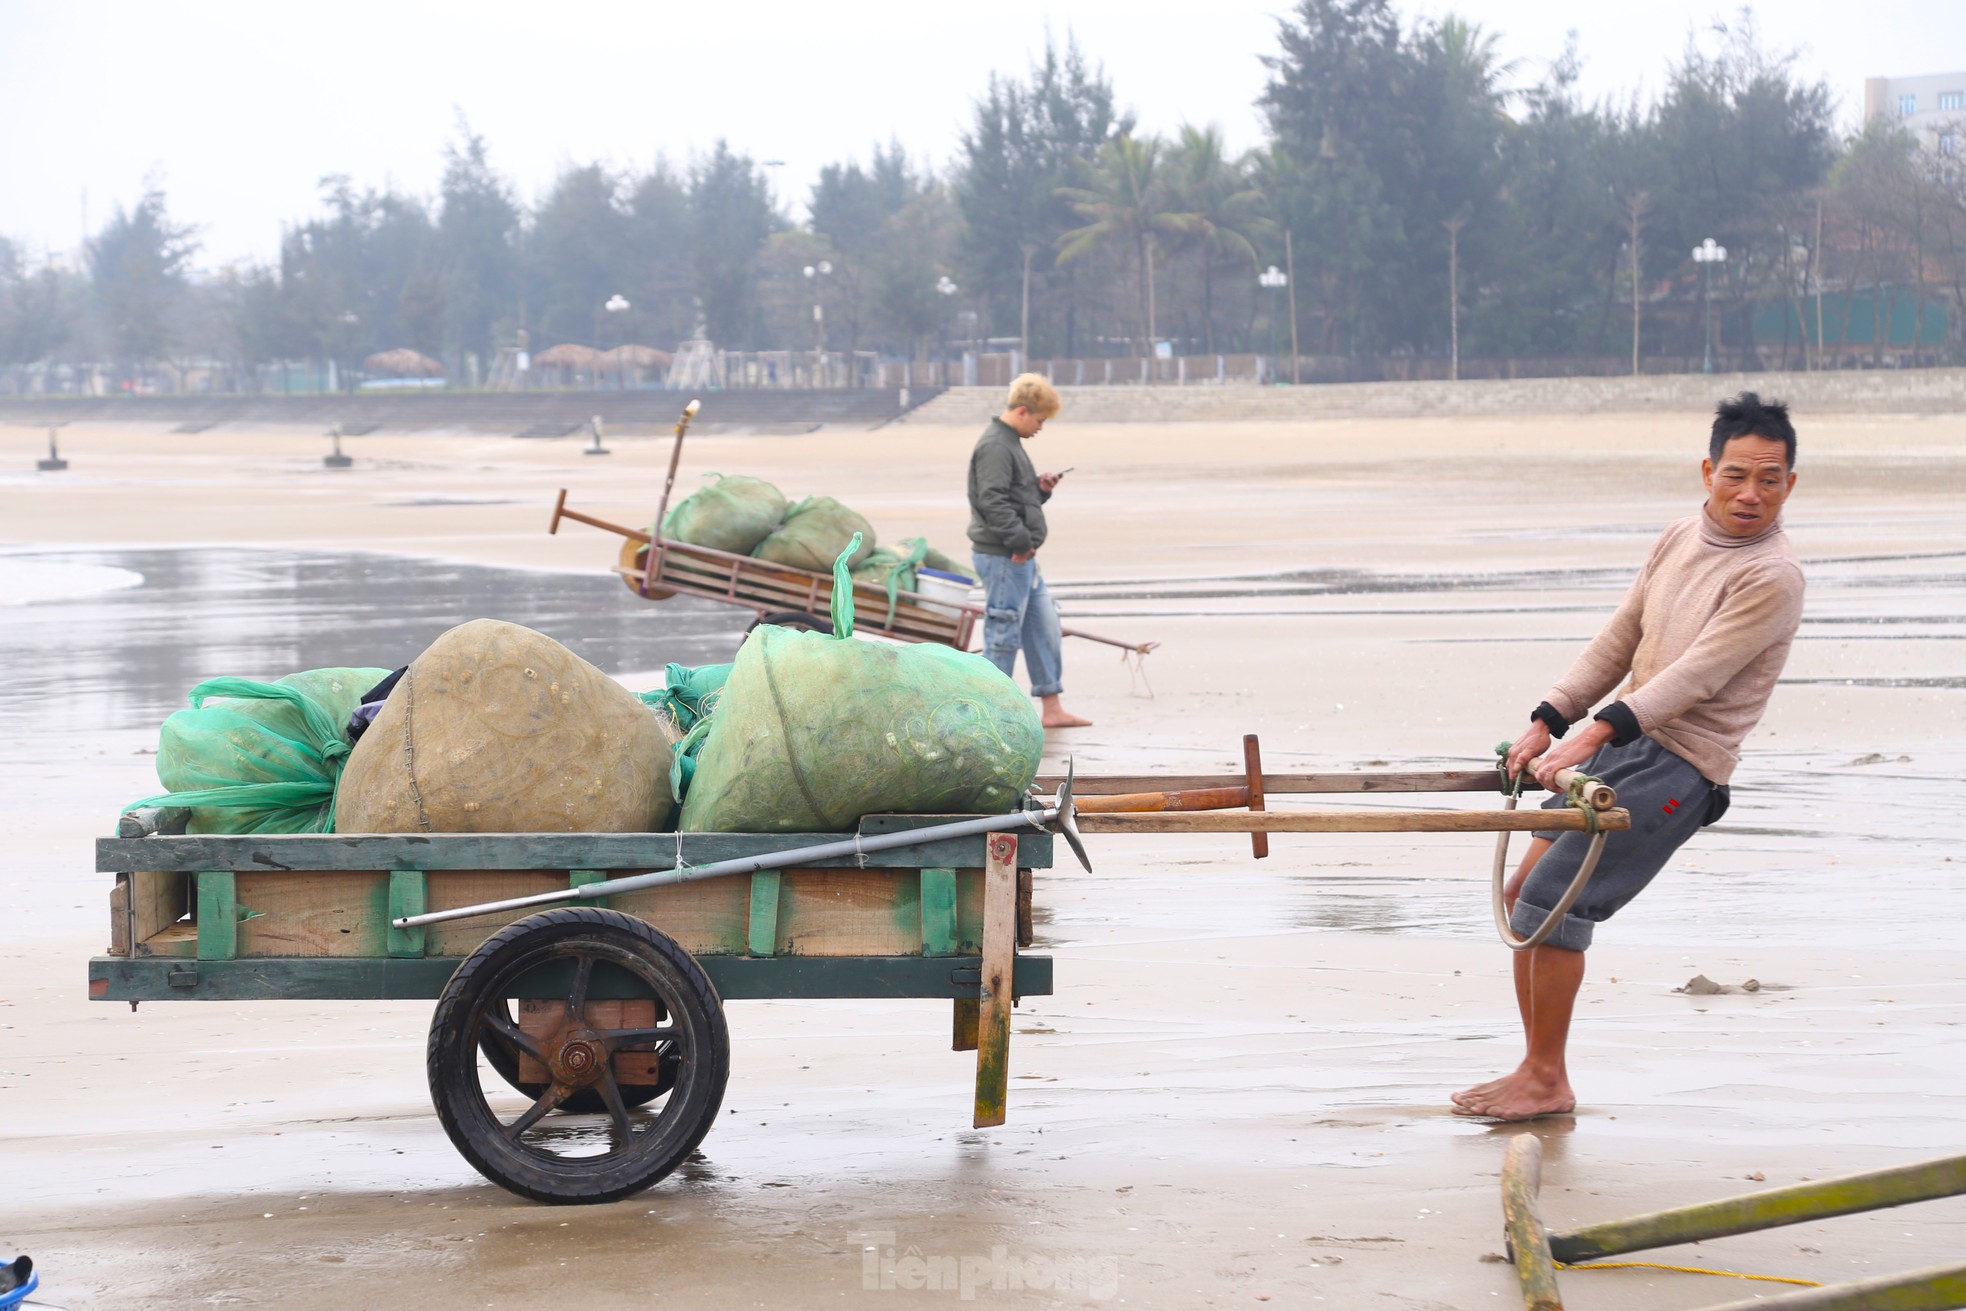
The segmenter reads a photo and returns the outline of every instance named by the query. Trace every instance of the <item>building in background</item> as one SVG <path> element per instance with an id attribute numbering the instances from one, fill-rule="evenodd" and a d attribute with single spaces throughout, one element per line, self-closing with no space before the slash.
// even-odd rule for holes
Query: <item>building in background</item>
<path id="1" fill-rule="evenodd" d="M 1962 137 L 1966 137 L 1966 70 L 1917 76 L 1866 78 L 1864 92 L 1864 122 L 1884 117 L 1903 125 L 1925 144 L 1932 144 L 1946 154 L 1959 150 Z"/>

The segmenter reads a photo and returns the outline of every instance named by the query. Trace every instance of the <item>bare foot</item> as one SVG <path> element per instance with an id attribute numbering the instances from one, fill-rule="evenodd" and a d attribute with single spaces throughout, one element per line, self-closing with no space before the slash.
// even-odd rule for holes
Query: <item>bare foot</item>
<path id="1" fill-rule="evenodd" d="M 1040 719 L 1044 728 L 1066 728 L 1091 726 L 1092 722 L 1088 719 L 1063 711 L 1052 714 L 1047 714 Z"/>
<path id="2" fill-rule="evenodd" d="M 1574 1094 L 1565 1077 L 1547 1078 L 1525 1068 L 1519 1068 L 1511 1074 L 1452 1095 L 1453 1114 L 1509 1121 L 1531 1120 L 1543 1116 L 1573 1113 L 1576 1104 Z"/>

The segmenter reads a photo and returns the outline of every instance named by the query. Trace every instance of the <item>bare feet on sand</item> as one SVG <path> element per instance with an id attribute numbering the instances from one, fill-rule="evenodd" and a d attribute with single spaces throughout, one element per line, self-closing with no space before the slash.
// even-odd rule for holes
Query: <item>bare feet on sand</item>
<path id="1" fill-rule="evenodd" d="M 1565 1075 L 1545 1076 L 1523 1066 L 1507 1076 L 1452 1094 L 1453 1114 L 1509 1121 L 1531 1120 L 1544 1116 L 1568 1114 L 1575 1110 L 1575 1097 Z"/>
<path id="2" fill-rule="evenodd" d="M 1040 697 L 1041 723 L 1045 729 L 1083 727 L 1090 726 L 1092 721 L 1073 714 L 1063 709 L 1058 694 L 1048 694 Z"/>

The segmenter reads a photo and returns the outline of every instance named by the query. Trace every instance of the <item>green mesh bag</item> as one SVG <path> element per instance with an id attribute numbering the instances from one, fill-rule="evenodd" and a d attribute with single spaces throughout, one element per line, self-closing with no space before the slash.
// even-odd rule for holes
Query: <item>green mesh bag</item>
<path id="1" fill-rule="evenodd" d="M 743 475 L 729 476 L 713 473 L 704 477 L 717 479 L 670 508 L 661 525 L 661 535 L 669 539 L 741 555 L 748 555 L 777 528 L 787 509 L 787 500 L 771 482 Z"/>
<path id="2" fill-rule="evenodd" d="M 750 553 L 757 558 L 816 572 L 827 572 L 850 540 L 856 541 L 848 570 L 865 562 L 875 549 L 875 530 L 864 517 L 830 497 L 809 497 L 786 511 L 782 522 Z"/>
<path id="3" fill-rule="evenodd" d="M 848 563 L 860 543 L 853 539 L 834 562 L 833 636 L 768 625 L 757 628 L 740 649 L 714 716 L 697 726 L 703 737 L 678 827 L 686 831 L 767 832 L 844 831 L 868 813 L 1003 813 L 1016 807 L 1036 775 L 1044 739 L 1039 717 L 1023 690 L 985 659 L 936 644 L 895 644 L 855 641 Z"/>
<path id="4" fill-rule="evenodd" d="M 669 780 L 672 797 L 679 803 L 685 799 L 692 782 L 698 753 L 707 738 L 708 724 L 721 700 L 733 664 L 687 667 L 673 662 L 665 668 L 665 688 L 636 694 L 642 701 L 667 718 L 677 731 L 677 739 L 673 741 Z"/>
<path id="5" fill-rule="evenodd" d="M 190 808 L 190 833 L 316 833 L 333 831 L 335 787 L 350 748 L 345 734 L 348 718 L 365 693 L 389 675 L 388 669 L 330 668 L 291 674 L 271 683 L 225 677 L 208 680 L 191 689 L 190 708 L 173 713 L 162 725 L 156 769 L 167 793 L 132 803 L 126 810 L 159 805 Z"/>

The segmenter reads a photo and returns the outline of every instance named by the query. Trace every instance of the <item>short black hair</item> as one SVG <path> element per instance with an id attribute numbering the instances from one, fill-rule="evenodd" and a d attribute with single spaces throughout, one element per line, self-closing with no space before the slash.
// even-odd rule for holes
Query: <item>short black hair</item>
<path id="1" fill-rule="evenodd" d="M 1718 464 L 1728 442 L 1739 437 L 1754 436 L 1782 443 L 1785 449 L 1785 461 L 1790 468 L 1795 467 L 1796 436 L 1786 403 L 1774 400 L 1763 402 L 1756 392 L 1746 391 L 1737 396 L 1720 402 L 1712 428 L 1708 456 Z"/>

